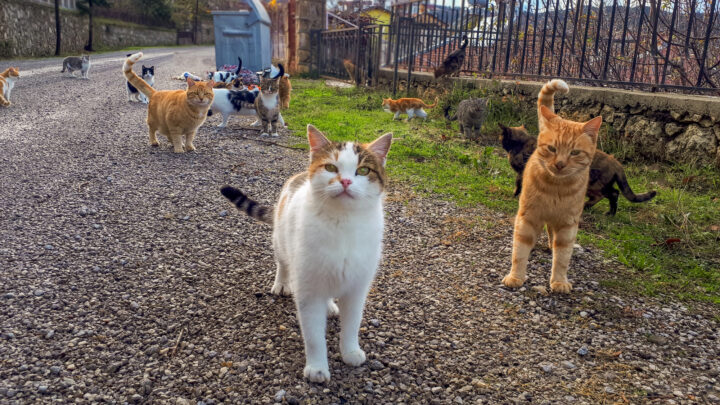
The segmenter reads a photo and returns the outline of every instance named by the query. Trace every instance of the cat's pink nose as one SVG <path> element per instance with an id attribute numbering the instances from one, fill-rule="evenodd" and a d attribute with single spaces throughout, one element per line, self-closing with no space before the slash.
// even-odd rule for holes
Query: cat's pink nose
<path id="1" fill-rule="evenodd" d="M 555 164 L 555 165 L 558 170 L 562 170 L 566 165 L 567 164 L 563 161 L 557 161 Z"/>
<path id="2" fill-rule="evenodd" d="M 352 180 L 350 179 L 341 179 L 341 181 L 340 181 L 344 189 L 346 189 L 348 188 L 351 183 L 352 185 Z"/>

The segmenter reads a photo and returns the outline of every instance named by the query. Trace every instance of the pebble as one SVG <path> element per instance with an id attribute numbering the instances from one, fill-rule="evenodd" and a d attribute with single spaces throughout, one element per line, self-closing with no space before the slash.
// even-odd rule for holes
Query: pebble
<path id="1" fill-rule="evenodd" d="M 14 397 L 17 392 L 16 390 L 12 389 L 8 389 L 6 393 L 6 395 L 9 399 L 10 398 Z"/>
<path id="2" fill-rule="evenodd" d="M 282 401 L 286 394 L 286 391 L 283 389 L 279 389 L 281 390 L 277 391 L 274 397 L 274 400 L 277 402 L 282 402 Z"/>
<path id="3" fill-rule="evenodd" d="M 647 337 L 647 340 L 651 343 L 658 345 L 665 345 L 668 343 L 668 339 L 662 336 L 652 334 Z"/>
<path id="4" fill-rule="evenodd" d="M 55 331 L 51 329 L 52 330 L 47 331 L 45 335 L 46 340 L 47 339 L 51 339 L 54 336 L 55 332 Z"/>
<path id="5" fill-rule="evenodd" d="M 584 311 L 581 311 L 580 314 L 581 317 L 584 318 L 588 317 L 588 312 Z"/>
<path id="6" fill-rule="evenodd" d="M 47 244 L 43 247 L 47 250 L 53 250 L 54 248 L 54 246 L 50 244 Z"/>
<path id="7" fill-rule="evenodd" d="M 551 364 L 542 364 L 540 366 L 544 372 L 549 373 L 554 369 L 554 366 Z"/>
<path id="8" fill-rule="evenodd" d="M 572 369 L 576 368 L 576 365 L 570 361 L 568 361 L 566 360 L 561 363 L 564 368 L 568 369 Z"/>
<path id="9" fill-rule="evenodd" d="M 613 394 L 615 391 L 612 387 L 608 386 L 605 386 L 604 388 L 604 392 L 609 394 Z"/>
<path id="10" fill-rule="evenodd" d="M 45 293 L 45 291 L 41 289 L 36 289 L 33 294 L 36 296 L 43 296 Z"/>
<path id="11" fill-rule="evenodd" d="M 444 390 L 442 388 L 442 387 L 437 386 L 430 389 L 433 394 L 437 394 Z"/>
<path id="12" fill-rule="evenodd" d="M 380 325 L 380 321 L 377 319 L 370 319 L 369 323 L 373 326 L 376 327 L 378 327 Z"/>
<path id="13" fill-rule="evenodd" d="M 372 360 L 369 364 L 369 368 L 374 371 L 376 371 L 381 370 L 385 368 L 385 365 L 381 362 L 377 360 Z"/>
<path id="14" fill-rule="evenodd" d="M 228 215 L 228 211 L 226 210 L 224 210 L 220 212 L 219 215 L 219 216 L 224 217 Z"/>
<path id="15" fill-rule="evenodd" d="M 4 337 L 9 340 L 13 339 L 15 338 L 15 334 L 12 332 L 8 332 L 4 334 Z"/>
<path id="16" fill-rule="evenodd" d="M 678 390 L 674 390 L 673 392 L 673 396 L 674 395 L 678 397 L 682 397 L 685 395 L 681 392 L 683 391 Z"/>
<path id="17" fill-rule="evenodd" d="M 142 395 L 136 393 L 131 396 L 131 402 L 135 403 L 139 403 L 142 402 L 143 398 Z"/>
<path id="18" fill-rule="evenodd" d="M 139 308 L 140 306 L 137 302 L 133 301 L 131 302 L 130 303 L 130 307 L 135 310 Z"/>
<path id="19" fill-rule="evenodd" d="M 11 292 L 8 292 L 4 294 L 4 298 L 7 299 L 11 299 L 16 297 L 15 293 Z"/>
<path id="20" fill-rule="evenodd" d="M 577 354 L 581 356 L 586 356 L 588 353 L 588 349 L 586 346 L 582 346 L 581 348 L 577 350 Z"/>
<path id="21" fill-rule="evenodd" d="M 39 385 L 38 388 L 38 392 L 40 392 L 42 394 L 48 394 L 49 392 L 49 387 L 46 385 Z"/>
<path id="22" fill-rule="evenodd" d="M 61 370 L 62 369 L 58 366 L 54 366 L 50 367 L 50 372 L 55 375 L 60 374 Z"/>

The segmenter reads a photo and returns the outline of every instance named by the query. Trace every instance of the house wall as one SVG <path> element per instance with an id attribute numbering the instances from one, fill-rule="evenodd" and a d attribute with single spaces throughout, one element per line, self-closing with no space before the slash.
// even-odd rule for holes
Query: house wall
<path id="1" fill-rule="evenodd" d="M 37 2 L 18 0 L 3 0 L 3 5 L 0 9 L 0 57 L 32 57 L 53 55 L 55 51 L 55 24 L 54 7 Z M 104 19 L 94 18 L 93 45 L 95 49 L 114 49 L 132 46 L 146 46 L 173 45 L 176 41 L 176 31 L 172 30 L 147 27 L 115 20 Z M 66 54 L 81 53 L 87 43 L 88 33 L 88 17 L 76 11 L 61 9 L 61 53 Z"/>
<path id="2" fill-rule="evenodd" d="M 632 146 L 634 157 L 647 160 L 700 166 L 713 165 L 720 167 L 720 97 L 667 93 L 651 93 L 609 88 L 578 86 L 571 84 L 570 94 L 556 98 L 555 104 L 558 114 L 565 118 L 583 121 L 602 114 L 604 124 L 610 125 L 609 136 Z M 544 83 L 518 81 L 462 78 L 450 79 L 471 87 L 488 89 L 493 94 L 515 94 L 524 95 L 529 107 L 536 108 L 537 95 Z M 448 88 L 448 83 L 439 84 L 430 73 L 418 72 L 411 75 L 410 85 L 416 93 L 422 95 L 430 88 Z M 384 88 L 392 88 L 393 71 L 389 69 L 380 69 L 378 85 Z M 399 92 L 404 92 L 407 87 L 407 71 L 400 70 L 398 85 Z"/>

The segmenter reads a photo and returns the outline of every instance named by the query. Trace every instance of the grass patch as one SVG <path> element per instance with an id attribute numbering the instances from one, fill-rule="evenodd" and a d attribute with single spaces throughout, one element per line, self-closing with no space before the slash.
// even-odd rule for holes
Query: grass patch
<path id="1" fill-rule="evenodd" d="M 720 173 L 716 170 L 654 164 L 629 163 L 625 168 L 631 186 L 636 193 L 654 189 L 658 191 L 657 198 L 647 203 L 633 204 L 621 197 L 616 217 L 607 217 L 608 204 L 606 199 L 584 214 L 578 243 L 596 246 L 628 267 L 631 271 L 609 275 L 604 285 L 648 295 L 668 294 L 683 300 L 720 303 Z M 480 204 L 512 215 L 517 209 L 517 200 L 512 197 L 515 176 L 498 141 L 493 147 L 467 142 L 459 135 L 456 122 L 450 125 L 442 118 L 442 107 L 472 96 L 485 96 L 482 90 L 453 89 L 430 114 L 430 119 L 426 123 L 393 121 L 392 115 L 381 110 L 381 98 L 390 96 L 388 92 L 363 89 L 343 89 L 327 87 L 322 81 L 294 79 L 292 107 L 284 113 L 291 129 L 304 138 L 305 124 L 312 123 L 334 140 L 354 140 L 367 142 L 386 132 L 394 132 L 395 142 L 390 152 L 388 170 L 391 178 L 411 185 L 421 193 L 438 194 L 461 205 Z M 489 113 L 482 132 L 499 136 L 498 123 L 514 126 L 524 124 L 531 133 L 538 133 L 535 111 L 526 107 L 519 96 L 508 95 L 503 97 L 491 96 Z M 622 159 L 628 152 L 622 144 L 608 142 L 608 128 L 603 128 L 600 146 Z M 665 244 L 668 239 L 679 239 L 679 243 Z"/>

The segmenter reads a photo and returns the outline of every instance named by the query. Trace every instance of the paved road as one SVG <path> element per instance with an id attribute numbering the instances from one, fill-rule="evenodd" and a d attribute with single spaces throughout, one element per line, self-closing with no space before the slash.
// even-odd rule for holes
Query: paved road
<path id="1" fill-rule="evenodd" d="M 285 179 L 305 166 L 306 153 L 260 142 L 245 121 L 236 118 L 222 134 L 206 123 L 196 139 L 197 153 L 174 155 L 167 144 L 155 149 L 148 146 L 144 121 L 145 105 L 127 103 L 119 53 L 95 57 L 90 81 L 61 77 L 59 59 L 17 62 L 23 75 L 12 96 L 13 106 L 0 111 L 0 403 L 100 402 L 121 403 L 268 403 L 277 401 L 320 403 L 644 403 L 703 403 L 718 401 L 720 362 L 718 323 L 711 310 L 696 311 L 679 304 L 612 294 L 598 281 L 621 277 L 625 270 L 588 249 L 577 250 L 570 275 L 577 290 L 569 296 L 546 296 L 530 288 L 547 285 L 550 256 L 541 250 L 533 255 L 527 289 L 508 291 L 499 282 L 509 265 L 513 219 L 479 208 L 461 209 L 440 200 L 423 198 L 395 183 L 388 198 L 386 246 L 381 272 L 369 298 L 360 341 L 370 359 L 363 368 L 344 366 L 338 352 L 338 321 L 330 321 L 328 335 L 332 382 L 326 385 L 307 384 L 302 378 L 302 343 L 291 299 L 268 295 L 273 275 L 269 229 L 236 213 L 217 191 L 224 184 L 238 185 L 262 201 L 274 201 Z M 211 48 L 149 50 L 143 64 L 156 64 L 159 89 L 181 88 L 182 83 L 169 78 L 186 70 L 200 72 L 213 67 Z M 284 134 L 278 142 L 298 143 Z"/>

